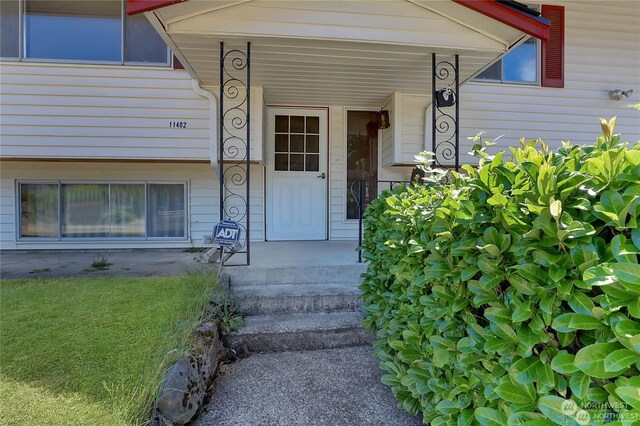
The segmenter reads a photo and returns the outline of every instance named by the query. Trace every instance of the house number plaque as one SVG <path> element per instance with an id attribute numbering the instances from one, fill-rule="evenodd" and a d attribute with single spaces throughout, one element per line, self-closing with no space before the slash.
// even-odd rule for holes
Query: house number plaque
<path id="1" fill-rule="evenodd" d="M 170 121 L 169 123 L 169 127 L 172 128 L 187 128 L 187 122 L 185 121 Z"/>

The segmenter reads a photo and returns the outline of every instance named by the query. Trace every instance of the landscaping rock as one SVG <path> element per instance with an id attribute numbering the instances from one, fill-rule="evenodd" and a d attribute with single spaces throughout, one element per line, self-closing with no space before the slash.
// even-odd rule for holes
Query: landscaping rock
<path id="1" fill-rule="evenodd" d="M 226 355 L 226 350 L 220 340 L 216 339 L 213 343 L 210 344 L 207 350 L 200 359 L 199 371 L 202 380 L 206 388 L 211 383 L 217 369 L 219 363 Z"/>
<path id="2" fill-rule="evenodd" d="M 214 322 L 205 322 L 195 329 L 194 332 L 197 337 L 202 337 L 211 339 L 216 340 L 219 338 L 219 330 L 218 325 Z"/>
<path id="3" fill-rule="evenodd" d="M 190 421 L 202 405 L 204 399 L 206 388 L 200 374 L 197 360 L 191 356 L 186 356 L 177 361 L 168 371 L 157 403 L 157 409 L 161 415 L 174 425 L 182 425 Z"/>
<path id="4" fill-rule="evenodd" d="M 149 424 L 149 426 L 173 426 L 173 424 L 167 420 L 164 416 L 157 412 L 155 412 Z"/>

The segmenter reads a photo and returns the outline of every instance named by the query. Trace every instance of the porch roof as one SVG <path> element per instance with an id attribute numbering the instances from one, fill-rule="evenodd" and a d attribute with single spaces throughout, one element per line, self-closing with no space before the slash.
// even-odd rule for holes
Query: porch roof
<path id="1" fill-rule="evenodd" d="M 199 1 L 181 2 L 145 13 L 148 18 L 169 44 L 186 69 L 205 86 L 219 86 L 219 45 L 222 40 L 230 48 L 243 46 L 248 40 L 252 43 L 251 70 L 252 86 L 263 86 L 266 103 L 292 105 L 339 105 L 381 107 L 395 91 L 426 95 L 431 93 L 431 53 L 444 57 L 460 54 L 460 81 L 465 82 L 505 53 L 512 46 L 526 38 L 525 32 L 472 9 L 457 1 L 402 0 L 364 1 Z"/>

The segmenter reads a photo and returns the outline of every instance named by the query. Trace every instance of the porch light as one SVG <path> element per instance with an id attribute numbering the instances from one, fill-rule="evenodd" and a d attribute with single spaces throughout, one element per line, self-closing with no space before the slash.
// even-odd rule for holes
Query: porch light
<path id="1" fill-rule="evenodd" d="M 376 114 L 376 118 L 377 124 L 379 129 L 385 129 L 390 127 L 389 115 L 389 111 L 387 110 L 381 110 Z"/>

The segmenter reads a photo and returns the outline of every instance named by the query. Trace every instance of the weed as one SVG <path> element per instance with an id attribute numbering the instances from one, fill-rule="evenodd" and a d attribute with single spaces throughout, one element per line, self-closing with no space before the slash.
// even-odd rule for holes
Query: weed
<path id="1" fill-rule="evenodd" d="M 240 314 L 231 294 L 228 290 L 219 289 L 214 293 L 213 308 L 213 316 L 218 319 L 219 319 L 222 324 L 223 328 L 226 333 L 230 333 L 238 330 L 238 328 L 244 325 L 244 317 Z"/>
<path id="2" fill-rule="evenodd" d="M 183 252 L 192 253 L 201 253 L 207 250 L 207 248 L 203 247 L 191 247 L 183 250 Z"/>
<path id="3" fill-rule="evenodd" d="M 111 256 L 111 254 L 107 252 L 100 252 L 95 255 L 92 262 L 91 267 L 96 270 L 105 271 L 113 264 L 108 261 Z"/>

